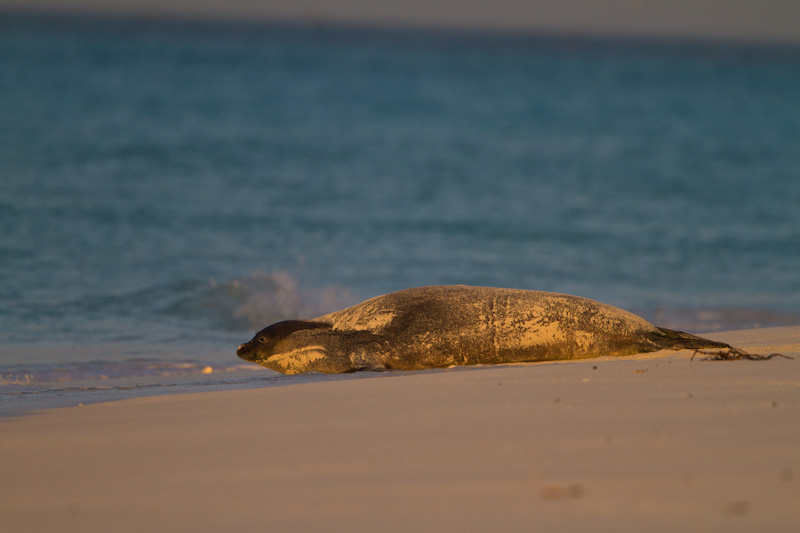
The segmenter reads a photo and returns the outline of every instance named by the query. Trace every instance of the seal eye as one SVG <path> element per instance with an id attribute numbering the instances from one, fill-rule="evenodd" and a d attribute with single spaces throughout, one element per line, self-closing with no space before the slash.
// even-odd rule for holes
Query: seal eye
<path id="1" fill-rule="evenodd" d="M 267 337 L 261 336 L 258 340 L 259 343 L 267 343 L 268 340 Z"/>

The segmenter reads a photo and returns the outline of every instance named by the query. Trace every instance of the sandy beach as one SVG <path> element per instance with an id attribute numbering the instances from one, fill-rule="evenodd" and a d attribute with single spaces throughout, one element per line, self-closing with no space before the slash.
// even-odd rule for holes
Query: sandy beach
<path id="1" fill-rule="evenodd" d="M 689 351 L 656 353 L 625 358 L 376 374 L 373 378 L 246 390 L 154 397 L 39 412 L 0 422 L 0 514 L 5 531 L 619 531 L 622 526 L 642 531 L 798 531 L 800 519 L 800 332 L 800 326 L 719 333 L 707 336 L 759 353 L 780 352 L 795 357 L 759 361 L 701 361 Z"/>

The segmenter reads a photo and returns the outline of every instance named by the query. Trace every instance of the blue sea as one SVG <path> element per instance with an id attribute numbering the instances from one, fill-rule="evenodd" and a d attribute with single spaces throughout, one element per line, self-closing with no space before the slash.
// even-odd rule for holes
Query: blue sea
<path id="1" fill-rule="evenodd" d="M 800 48 L 717 43 L 602 39 L 567 36 L 170 21 L 151 19 L 55 18 L 0 14 L 0 414 L 151 394 L 267 386 L 333 377 L 283 376 L 236 359 L 235 348 L 264 326 L 283 319 L 312 317 L 394 290 L 429 284 L 470 284 L 554 291 L 581 295 L 634 311 L 659 325 L 698 332 L 800 323 Z"/>

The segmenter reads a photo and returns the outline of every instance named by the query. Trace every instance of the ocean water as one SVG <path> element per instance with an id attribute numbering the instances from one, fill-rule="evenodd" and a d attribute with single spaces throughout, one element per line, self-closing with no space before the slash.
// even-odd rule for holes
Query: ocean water
<path id="1" fill-rule="evenodd" d="M 316 316 L 386 292 L 419 285 L 459 283 L 556 291 L 581 295 L 632 310 L 661 325 L 696 332 L 800 323 L 800 49 L 748 45 L 584 39 L 550 36 L 425 32 L 140 20 L 34 17 L 4 14 L 0 22 L 0 412 L 148 394 L 289 383 L 322 377 L 287 377 L 238 361 L 234 349 L 259 329 L 280 319 Z"/>

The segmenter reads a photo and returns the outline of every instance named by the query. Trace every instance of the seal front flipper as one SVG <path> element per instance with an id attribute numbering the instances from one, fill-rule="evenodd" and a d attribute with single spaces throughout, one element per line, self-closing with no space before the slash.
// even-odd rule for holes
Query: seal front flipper
<path id="1" fill-rule="evenodd" d="M 344 355 L 350 367 L 346 372 L 369 371 L 380 372 L 390 370 L 389 359 L 392 348 L 388 340 L 379 334 L 361 330 L 333 330 L 336 348 L 339 353 Z"/>

